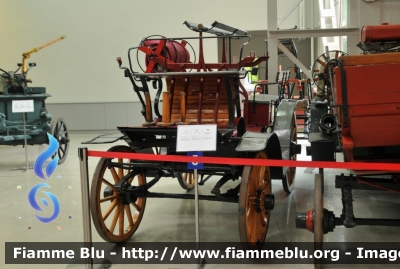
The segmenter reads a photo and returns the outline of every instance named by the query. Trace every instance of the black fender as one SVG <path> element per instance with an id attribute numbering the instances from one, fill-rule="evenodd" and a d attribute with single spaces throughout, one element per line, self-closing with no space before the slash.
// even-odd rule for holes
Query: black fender
<path id="1" fill-rule="evenodd" d="M 264 151 L 269 159 L 282 160 L 282 155 L 280 143 L 277 134 L 273 133 L 264 133 L 250 132 L 246 132 L 242 137 L 235 151 L 242 152 L 254 152 Z M 283 169 L 281 166 L 275 167 L 271 166 L 270 169 L 271 179 L 277 179 L 282 180 L 284 176 L 283 173 Z"/>

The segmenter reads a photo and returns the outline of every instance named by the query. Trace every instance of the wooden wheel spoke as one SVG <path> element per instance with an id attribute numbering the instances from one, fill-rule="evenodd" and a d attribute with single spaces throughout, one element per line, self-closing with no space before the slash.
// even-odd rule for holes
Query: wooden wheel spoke
<path id="1" fill-rule="evenodd" d="M 111 195 L 113 196 L 109 196 L 105 198 L 100 199 L 100 203 L 102 203 L 106 201 L 112 200 L 118 197 L 117 195 Z"/>
<path id="2" fill-rule="evenodd" d="M 248 231 L 249 237 L 251 241 L 249 242 L 254 242 L 251 239 L 254 234 L 256 228 L 256 224 L 254 220 L 254 210 L 251 208 L 250 208 L 247 214 L 248 216 L 247 218 L 248 228 L 249 226 Z"/>
<path id="3" fill-rule="evenodd" d="M 263 190 L 265 186 L 265 179 L 264 181 L 265 175 L 265 167 L 260 167 L 259 169 L 259 173 L 258 175 L 259 179 L 257 183 L 258 183 L 257 190 Z"/>
<path id="4" fill-rule="evenodd" d="M 114 210 L 118 203 L 118 200 L 114 200 L 108 208 L 102 218 L 103 220 L 104 221 L 105 221 L 113 210 Z"/>
<path id="5" fill-rule="evenodd" d="M 127 217 L 130 227 L 133 227 L 134 225 L 132 214 L 131 212 L 130 205 L 125 205 L 125 212 L 127 216 Z"/>
<path id="6" fill-rule="evenodd" d="M 119 207 L 119 221 L 118 219 L 119 227 L 119 234 L 121 237 L 124 233 L 124 207 L 126 207 L 122 204 L 120 204 Z"/>
<path id="7" fill-rule="evenodd" d="M 119 179 L 122 179 L 124 175 L 123 171 L 124 173 L 124 170 L 123 169 L 119 167 L 118 170 L 118 175 Z M 118 157 L 118 162 L 119 164 L 123 163 L 123 159 L 119 158 Z"/>
<path id="8" fill-rule="evenodd" d="M 134 203 L 131 203 L 135 208 L 138 212 L 139 210 L 140 212 L 141 208 L 138 204 Z"/>
<path id="9" fill-rule="evenodd" d="M 113 186 L 110 182 L 103 178 L 102 180 L 102 184 L 103 183 L 112 190 L 116 192 L 117 191 L 114 186 L 114 184 Z"/>
<path id="10" fill-rule="evenodd" d="M 326 63 L 322 61 L 319 59 L 315 60 L 322 66 L 325 68 L 326 67 Z"/>
<path id="11" fill-rule="evenodd" d="M 257 242 L 258 240 L 258 236 L 260 232 L 259 226 L 260 226 L 258 222 L 257 224 L 257 219 L 259 218 L 253 217 L 252 220 L 253 230 L 252 228 L 253 232 L 251 234 L 251 242 Z M 255 213 L 256 215 L 254 216 L 257 216 L 257 214 Z"/>
<path id="12" fill-rule="evenodd" d="M 113 177 L 115 183 L 118 183 L 119 182 L 121 178 L 119 178 L 118 174 L 116 173 L 118 172 L 116 172 L 114 167 L 110 167 L 110 169 L 109 169 Z"/>
<path id="13" fill-rule="evenodd" d="M 119 218 L 120 207 L 118 204 L 116 211 L 115 209 L 113 217 L 111 223 L 111 224 L 109 229 L 111 233 L 113 233 L 115 229 L 118 218 Z"/>
<path id="14" fill-rule="evenodd" d="M 249 194 L 256 194 L 257 188 L 258 190 L 259 182 L 258 180 L 251 180 L 251 182 L 249 184 L 250 187 L 248 191 L 249 191 Z M 259 178 L 259 171 L 260 167 L 254 166 L 253 169 L 254 169 L 254 173 L 251 174 L 251 178 Z"/>
<path id="15" fill-rule="evenodd" d="M 268 223 L 269 219 L 269 217 L 267 213 L 263 210 L 262 211 L 259 215 L 260 215 L 260 222 L 263 227 L 266 227 Z"/>

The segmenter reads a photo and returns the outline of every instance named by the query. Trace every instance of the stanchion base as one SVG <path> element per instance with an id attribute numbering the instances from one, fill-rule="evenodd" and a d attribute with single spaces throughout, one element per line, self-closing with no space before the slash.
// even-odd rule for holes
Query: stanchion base
<path id="1" fill-rule="evenodd" d="M 111 261 L 107 259 L 94 259 L 92 267 L 94 269 L 106 269 L 111 267 L 112 265 Z M 79 259 L 67 265 L 66 269 L 84 269 L 88 268 L 86 264 L 85 263 L 87 259 Z"/>
<path id="2" fill-rule="evenodd" d="M 203 258 L 198 265 L 198 269 L 200 269 L 204 268 L 205 264 L 206 264 L 206 260 Z"/>
<path id="3" fill-rule="evenodd" d="M 206 261 L 204 258 L 200 261 L 199 259 L 199 264 L 198 262 L 197 267 L 193 268 L 194 269 L 201 269 L 205 267 Z M 184 269 L 182 268 L 167 268 L 170 269 Z"/>

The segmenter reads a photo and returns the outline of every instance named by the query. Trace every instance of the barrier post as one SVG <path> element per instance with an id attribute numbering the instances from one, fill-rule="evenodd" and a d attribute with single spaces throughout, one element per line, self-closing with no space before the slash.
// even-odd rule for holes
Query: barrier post
<path id="1" fill-rule="evenodd" d="M 88 163 L 88 148 L 78 148 L 78 154 L 80 165 L 81 190 L 82 206 L 83 234 L 84 232 L 84 247 L 90 249 L 92 246 L 91 220 L 90 209 L 89 197 Z M 79 269 L 83 268 L 88 269 L 103 269 L 111 267 L 111 262 L 106 259 L 101 260 L 101 262 L 96 262 L 96 264 L 93 264 L 93 257 L 88 257 L 90 258 L 85 258 L 85 262 L 77 261 L 70 264 L 65 268 L 70 269 Z"/>
<path id="2" fill-rule="evenodd" d="M 88 163 L 87 148 L 78 148 L 78 155 L 80 162 L 81 189 L 82 203 L 82 214 L 84 239 L 85 247 L 91 248 L 92 244 L 91 229 L 90 212 L 89 197 L 88 174 Z M 85 259 L 85 264 L 88 269 L 93 269 L 93 258 L 91 257 Z"/>

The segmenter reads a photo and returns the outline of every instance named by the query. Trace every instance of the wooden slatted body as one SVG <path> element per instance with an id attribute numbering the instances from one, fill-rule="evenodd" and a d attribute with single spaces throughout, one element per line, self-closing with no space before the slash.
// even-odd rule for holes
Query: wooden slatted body
<path id="1" fill-rule="evenodd" d="M 346 72 L 346 78 L 347 92 L 344 92 L 342 82 L 342 75 L 338 67 L 334 77 L 335 81 L 334 88 L 337 105 L 342 105 L 347 107 L 348 111 L 348 127 L 344 126 L 345 119 L 342 109 L 339 110 L 339 118 L 342 125 L 342 132 L 341 137 L 344 150 L 347 160 L 353 161 L 353 149 L 365 147 L 396 146 L 400 145 L 400 128 L 398 128 L 396 123 L 400 121 L 400 87 L 396 79 L 400 71 L 400 53 L 385 53 L 387 54 L 365 55 L 361 55 L 341 57 L 344 63 L 344 69 Z M 343 102 L 347 97 L 347 105 Z"/>
<path id="2" fill-rule="evenodd" d="M 227 87 L 223 76 L 209 76 L 211 75 L 203 77 L 196 76 L 186 77 L 174 77 L 166 79 L 167 85 L 167 90 L 169 94 L 170 101 L 171 121 L 173 123 L 185 122 L 188 124 L 216 124 L 219 126 L 227 126 L 229 122 L 229 111 Z M 231 101 L 233 105 L 234 96 L 233 83 L 230 81 L 232 90 Z M 187 109 L 183 114 L 181 109 Z M 233 116 L 233 107 L 232 106 L 231 111 Z M 185 97 L 185 101 L 181 99 Z"/>

